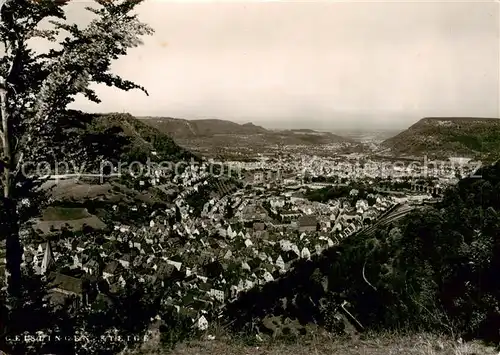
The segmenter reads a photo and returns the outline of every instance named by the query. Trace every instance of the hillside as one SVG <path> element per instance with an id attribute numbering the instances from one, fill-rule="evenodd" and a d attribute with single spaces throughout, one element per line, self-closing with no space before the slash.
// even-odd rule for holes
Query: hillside
<path id="1" fill-rule="evenodd" d="M 106 114 L 90 114 L 78 111 L 68 111 L 59 121 L 57 134 L 49 141 L 52 151 L 42 147 L 41 151 L 49 151 L 39 159 L 51 162 L 53 175 L 96 174 L 107 174 L 115 167 L 115 173 L 121 172 L 125 176 L 119 177 L 105 178 L 105 183 L 97 176 L 93 178 L 68 179 L 45 182 L 42 187 L 47 193 L 53 204 L 35 220 L 35 230 L 40 230 L 42 235 L 48 235 L 67 227 L 74 232 L 82 230 L 85 225 L 97 230 L 105 230 L 113 221 L 132 224 L 144 222 L 156 206 L 164 206 L 167 200 L 161 190 L 153 186 L 139 186 L 138 180 L 148 180 L 145 176 L 148 159 L 153 162 L 177 162 L 181 160 L 200 159 L 187 150 L 177 145 L 171 137 L 146 124 L 129 114 L 114 113 Z M 143 174 L 134 179 L 128 174 L 131 162 L 142 163 Z M 143 210 L 132 211 L 130 207 L 143 203 Z M 116 205 L 118 210 L 112 209 Z"/>
<path id="2" fill-rule="evenodd" d="M 244 135 L 263 134 L 269 132 L 262 127 L 249 123 L 241 125 L 230 121 L 214 119 L 187 120 L 174 118 L 159 117 L 144 117 L 143 119 L 145 123 L 149 124 L 162 132 L 170 135 L 175 138 L 209 137 L 215 135 L 225 135 L 229 134 Z"/>
<path id="3" fill-rule="evenodd" d="M 268 130 L 252 123 L 240 124 L 225 120 L 210 119 L 194 120 L 189 120 L 173 118 L 143 117 L 142 121 L 173 137 L 176 142 L 190 150 L 209 155 L 222 155 L 227 157 L 235 153 L 249 153 L 275 149 L 281 146 L 323 146 L 341 143 L 352 143 L 352 140 L 327 132 L 319 132 L 307 129 L 299 130 Z"/>
<path id="4" fill-rule="evenodd" d="M 446 158 L 456 156 L 475 158 L 484 161 L 496 160 L 500 155 L 500 119 L 493 118 L 449 117 L 429 117 L 422 119 L 397 135 L 384 141 L 381 146 L 389 149 L 394 153 L 399 155 L 420 156 L 426 155 L 435 158 Z"/>
<path id="5" fill-rule="evenodd" d="M 378 222 L 377 228 L 369 233 L 362 230 L 310 260 L 301 260 L 283 277 L 242 294 L 237 300 L 226 307 L 225 314 L 232 329 L 267 334 L 303 332 L 303 324 L 316 324 L 334 332 L 343 331 L 346 323 L 338 317 L 347 311 L 367 330 L 422 330 L 458 334 L 468 338 L 485 338 L 495 342 L 499 340 L 500 317 L 497 310 L 500 304 L 497 272 L 500 260 L 498 231 L 500 227 L 500 163 L 480 169 L 478 173 L 482 178 L 466 178 L 446 191 L 442 202 L 434 206 L 423 206 L 402 216 L 396 210 L 384 217 L 389 223 Z M 394 212 L 399 218 L 392 218 Z M 299 325 L 292 325 L 291 319 Z"/>
<path id="6" fill-rule="evenodd" d="M 78 111 L 68 111 L 66 115 L 59 120 L 59 135 L 54 144 L 58 145 L 65 159 L 71 158 L 79 160 L 86 159 L 86 163 L 91 166 L 104 160 L 112 162 L 124 161 L 128 162 L 135 161 L 146 162 L 148 158 L 152 160 L 167 160 L 176 161 L 193 157 L 189 151 L 177 145 L 169 135 L 149 125 L 129 114 L 123 113 L 91 114 Z"/>

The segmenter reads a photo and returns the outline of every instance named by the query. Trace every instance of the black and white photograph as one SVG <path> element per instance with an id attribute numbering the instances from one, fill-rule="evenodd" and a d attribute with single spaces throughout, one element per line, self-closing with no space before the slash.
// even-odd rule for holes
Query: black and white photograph
<path id="1" fill-rule="evenodd" d="M 308 0 L 0 0 L 0 343 L 1 355 L 500 355 L 500 1 Z"/>

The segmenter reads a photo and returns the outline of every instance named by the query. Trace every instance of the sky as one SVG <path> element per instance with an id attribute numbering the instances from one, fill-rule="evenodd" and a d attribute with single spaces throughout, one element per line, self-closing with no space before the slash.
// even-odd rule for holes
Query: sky
<path id="1" fill-rule="evenodd" d="M 320 128 L 324 129 L 366 127 L 403 128 L 426 116 L 466 116 L 499 117 L 500 17 L 500 3 L 472 1 L 407 2 L 397 1 L 362 2 L 278 2 L 247 1 L 220 2 L 147 0 L 137 8 L 140 19 L 154 28 L 155 35 L 144 38 L 144 45 L 134 49 L 113 64 L 113 71 L 146 87 L 150 95 L 137 91 L 122 92 L 105 86 L 97 88 L 103 102 L 98 106 L 79 97 L 72 107 L 94 112 L 123 111 L 140 116 L 164 116 L 190 119 L 213 118 L 226 119 L 242 123 L 251 122 L 272 128 Z M 87 20 L 83 9 L 90 2 L 76 1 L 67 7 L 68 19 L 81 24 Z"/>

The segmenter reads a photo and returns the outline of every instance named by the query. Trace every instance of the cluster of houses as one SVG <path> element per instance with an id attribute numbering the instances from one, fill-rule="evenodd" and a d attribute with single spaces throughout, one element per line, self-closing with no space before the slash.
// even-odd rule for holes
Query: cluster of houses
<path id="1" fill-rule="evenodd" d="M 457 183 L 457 172 L 462 177 L 470 175 L 478 168 L 478 164 L 472 163 L 451 158 L 447 161 L 439 161 L 423 159 L 414 161 L 408 160 L 396 162 L 384 159 L 377 159 L 361 154 L 355 154 L 328 156 L 313 156 L 306 154 L 283 154 L 276 158 L 262 156 L 255 162 L 232 162 L 239 169 L 247 171 L 247 180 L 257 184 L 261 184 L 267 188 L 278 185 L 317 188 L 326 186 L 331 184 L 324 182 L 308 183 L 306 177 L 313 178 L 321 177 L 339 183 L 347 183 L 359 180 L 364 180 L 374 182 L 378 179 L 391 178 L 395 181 L 408 178 L 417 180 L 423 178 L 435 179 L 441 187 Z"/>
<path id="2" fill-rule="evenodd" d="M 204 205 L 200 216 L 194 216 L 187 199 L 207 185 L 209 176 L 204 169 L 188 166 L 174 181 L 179 191 L 169 208 L 152 214 L 148 225 L 140 226 L 116 224 L 111 232 L 70 237 L 24 246 L 23 263 L 34 267 L 37 273 L 49 276 L 53 280 L 52 299 L 58 303 L 72 295 L 76 306 L 85 306 L 92 303 L 89 284 L 99 283 L 98 295 L 117 291 L 125 287 L 130 276 L 144 283 L 151 283 L 165 288 L 164 306 L 172 308 L 192 318 L 194 326 L 205 330 L 212 315 L 237 297 L 240 293 L 278 278 L 289 270 L 295 261 L 312 257 L 337 244 L 344 238 L 369 225 L 382 213 L 394 204 L 393 198 L 380 195 L 371 196 L 375 203 L 369 204 L 367 200 L 358 199 L 353 204 L 341 199 L 322 203 L 309 201 L 292 189 L 287 188 L 263 190 L 258 186 L 251 185 L 236 191 L 223 182 L 218 184 L 216 191 Z"/>
<path id="3" fill-rule="evenodd" d="M 135 277 L 141 282 L 152 282 L 164 286 L 168 284 L 169 294 L 165 301 L 165 305 L 191 316 L 194 324 L 202 329 L 207 326 L 209 318 L 208 309 L 218 309 L 237 297 L 239 293 L 274 280 L 287 271 L 297 259 L 307 259 L 338 243 L 342 239 L 364 227 L 393 203 L 390 198 L 378 196 L 373 206 L 369 206 L 367 201 L 361 199 L 353 206 L 344 201 L 332 201 L 325 204 L 285 195 L 255 196 L 253 190 L 241 190 L 234 194 L 211 199 L 205 204 L 203 216 L 193 217 L 183 195 L 179 195 L 170 208 L 152 216 L 148 226 L 137 227 L 116 224 L 113 231 L 100 238 L 82 236 L 71 239 L 62 239 L 25 247 L 24 262 L 33 266 L 38 273 L 51 276 L 54 280 L 53 299 L 58 300 L 72 294 L 80 305 L 88 304 L 90 300 L 86 293 L 85 283 L 89 280 L 104 280 L 112 292 L 126 286 L 126 275 Z M 235 210 L 232 218 L 224 218 L 228 205 Z M 200 180 L 187 188 L 194 188 L 204 181 Z M 180 220 L 175 219 L 178 210 Z M 170 283 L 175 278 L 174 288 Z"/>

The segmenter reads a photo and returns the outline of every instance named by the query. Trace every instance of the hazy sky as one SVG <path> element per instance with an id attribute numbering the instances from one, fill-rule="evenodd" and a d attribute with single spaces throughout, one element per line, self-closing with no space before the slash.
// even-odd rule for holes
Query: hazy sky
<path id="1" fill-rule="evenodd" d="M 268 126 L 284 125 L 295 120 L 304 120 L 304 127 L 321 124 L 325 127 L 342 127 L 368 120 L 383 125 L 405 126 L 423 116 L 438 115 L 479 116 L 499 116 L 499 30 L 499 3 L 474 1 L 404 2 L 224 2 L 170 2 L 158 0 L 148 0 L 137 9 L 141 19 L 156 30 L 155 35 L 145 39 L 145 45 L 134 50 L 114 64 L 113 71 L 146 87 L 150 94 L 149 98 L 139 91 L 123 92 L 106 87 L 98 88 L 104 102 L 98 106 L 79 98 L 76 108 L 94 111 L 125 111 L 138 115 L 152 115 L 188 118 L 220 118 L 242 122 L 251 121 Z M 77 20 L 89 2 L 79 1 L 67 7 L 69 19 Z"/>

